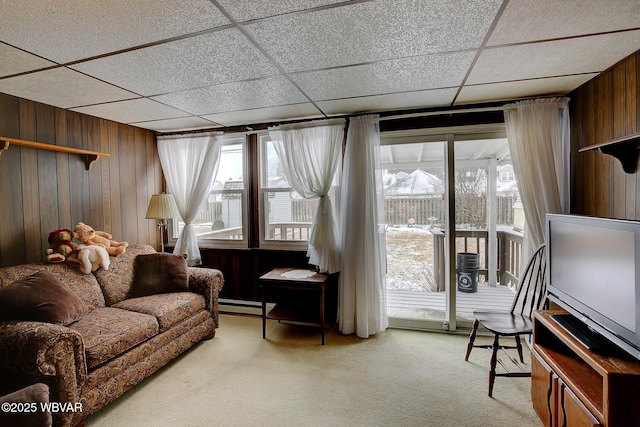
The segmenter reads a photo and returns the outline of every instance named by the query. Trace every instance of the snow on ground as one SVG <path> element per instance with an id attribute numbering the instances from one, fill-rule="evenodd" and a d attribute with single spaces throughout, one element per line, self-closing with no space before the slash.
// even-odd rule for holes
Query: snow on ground
<path id="1" fill-rule="evenodd" d="M 387 271 L 386 285 L 388 289 L 394 290 L 425 291 L 435 291 L 436 286 L 433 274 L 433 235 L 428 229 L 417 226 L 415 227 L 390 227 L 386 229 Z"/>

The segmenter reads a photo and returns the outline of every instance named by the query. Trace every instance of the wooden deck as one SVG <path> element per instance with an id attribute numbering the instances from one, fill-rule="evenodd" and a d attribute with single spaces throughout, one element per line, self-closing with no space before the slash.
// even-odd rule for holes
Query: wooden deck
<path id="1" fill-rule="evenodd" d="M 387 290 L 387 313 L 389 317 L 412 319 L 435 320 L 445 320 L 445 292 L 420 292 L 396 290 Z M 492 287 L 485 283 L 479 283 L 477 292 L 471 293 L 457 291 L 456 299 L 457 307 L 457 321 L 473 321 L 473 311 L 481 309 L 502 310 L 508 311 L 515 295 L 513 291 L 506 286 L 499 285 Z"/>

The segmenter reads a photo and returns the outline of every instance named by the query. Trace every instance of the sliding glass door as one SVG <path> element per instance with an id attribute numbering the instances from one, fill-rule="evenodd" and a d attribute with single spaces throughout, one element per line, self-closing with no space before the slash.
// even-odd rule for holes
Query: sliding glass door
<path id="1" fill-rule="evenodd" d="M 513 226 L 514 208 L 517 204 L 517 189 L 509 159 L 508 143 L 501 128 L 487 130 L 459 129 L 449 134 L 383 133 L 381 152 L 384 171 L 387 249 L 387 310 L 392 326 L 445 330 L 469 327 L 474 309 L 502 307 L 507 310 L 514 294 L 504 279 L 505 259 L 505 231 L 511 242 L 522 236 Z"/>

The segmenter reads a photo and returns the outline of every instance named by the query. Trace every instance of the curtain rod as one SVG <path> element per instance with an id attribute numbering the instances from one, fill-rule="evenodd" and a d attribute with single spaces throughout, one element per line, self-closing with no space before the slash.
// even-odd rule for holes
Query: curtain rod
<path id="1" fill-rule="evenodd" d="M 479 112 L 500 111 L 504 111 L 504 106 L 494 106 L 492 107 L 483 107 L 464 109 L 445 110 L 425 112 L 411 113 L 394 115 L 384 116 L 380 117 L 380 121 L 408 118 L 421 117 L 442 115 L 451 114 L 465 114 Z"/>

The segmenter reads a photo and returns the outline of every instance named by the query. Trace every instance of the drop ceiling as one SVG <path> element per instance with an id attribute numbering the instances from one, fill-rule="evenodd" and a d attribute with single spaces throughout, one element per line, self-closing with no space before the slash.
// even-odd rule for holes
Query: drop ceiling
<path id="1" fill-rule="evenodd" d="M 107 2 L 82 0 L 0 0 L 0 92 L 82 113 L 161 132 L 224 127 L 375 112 L 466 105 L 552 95 L 565 95 L 640 48 L 640 0 L 390 0 L 348 1 L 324 0 L 114 0 Z"/>

